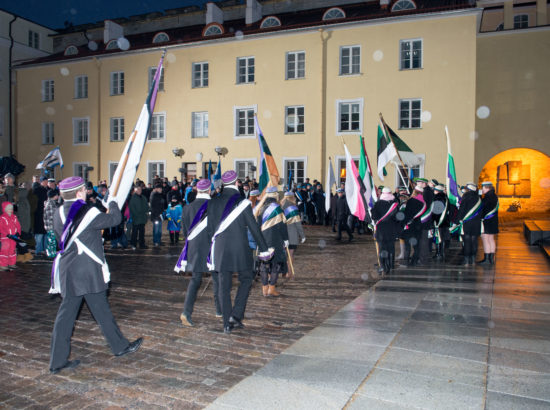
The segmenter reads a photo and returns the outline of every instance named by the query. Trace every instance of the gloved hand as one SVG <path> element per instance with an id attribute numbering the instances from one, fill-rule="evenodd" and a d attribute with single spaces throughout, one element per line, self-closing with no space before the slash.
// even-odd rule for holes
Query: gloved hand
<path id="1" fill-rule="evenodd" d="M 284 242 L 284 247 L 287 248 L 289 247 L 289 242 L 290 241 L 286 240 Z"/>
<path id="2" fill-rule="evenodd" d="M 301 240 L 302 245 L 306 240 L 306 239 L 304 236 Z"/>
<path id="3" fill-rule="evenodd" d="M 275 252 L 274 248 L 270 247 L 267 251 L 263 252 L 260 252 L 258 255 L 258 259 L 262 261 L 269 261 L 274 256 L 274 252 Z"/>

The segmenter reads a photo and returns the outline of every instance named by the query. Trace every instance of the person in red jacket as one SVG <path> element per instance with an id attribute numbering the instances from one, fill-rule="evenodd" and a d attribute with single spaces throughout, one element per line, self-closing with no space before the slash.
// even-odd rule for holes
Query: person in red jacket
<path id="1" fill-rule="evenodd" d="M 2 214 L 0 217 L 0 241 L 1 245 L 0 254 L 0 270 L 4 270 L 15 269 L 16 265 L 16 241 L 8 237 L 8 235 L 20 236 L 21 230 L 19 221 L 13 210 L 13 204 L 7 201 L 2 204 Z"/>

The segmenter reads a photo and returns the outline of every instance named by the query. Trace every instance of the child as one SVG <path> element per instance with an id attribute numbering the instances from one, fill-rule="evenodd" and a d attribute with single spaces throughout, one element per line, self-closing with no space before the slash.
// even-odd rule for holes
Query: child
<path id="1" fill-rule="evenodd" d="M 54 215 L 59 206 L 59 193 L 54 189 L 49 190 L 47 195 L 49 199 L 45 202 L 44 211 L 44 225 L 46 232 L 46 253 L 48 258 L 54 258 L 57 253 L 57 242 L 54 230 L 53 219 L 54 219 Z"/>
<path id="2" fill-rule="evenodd" d="M 7 237 L 11 235 L 19 236 L 21 232 L 20 224 L 16 215 L 14 215 L 13 208 L 13 204 L 7 201 L 2 203 L 2 215 L 0 215 L 0 241 L 1 245 L 0 254 L 0 270 L 11 270 L 16 268 L 16 241 Z"/>
<path id="3" fill-rule="evenodd" d="M 179 234 L 181 230 L 182 210 L 182 206 L 178 202 L 176 197 L 172 197 L 171 202 L 166 211 L 166 216 L 168 223 L 167 229 L 169 230 L 170 235 L 170 239 L 171 245 L 177 244 L 179 240 Z"/>

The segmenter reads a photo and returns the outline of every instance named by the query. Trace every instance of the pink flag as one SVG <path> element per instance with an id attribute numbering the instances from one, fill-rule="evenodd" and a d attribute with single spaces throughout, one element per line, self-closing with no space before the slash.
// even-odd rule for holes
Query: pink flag
<path id="1" fill-rule="evenodd" d="M 361 196 L 359 180 L 359 172 L 345 144 L 344 145 L 346 160 L 346 180 L 345 185 L 346 199 L 351 213 L 362 221 L 365 219 L 366 213 L 363 200 Z"/>

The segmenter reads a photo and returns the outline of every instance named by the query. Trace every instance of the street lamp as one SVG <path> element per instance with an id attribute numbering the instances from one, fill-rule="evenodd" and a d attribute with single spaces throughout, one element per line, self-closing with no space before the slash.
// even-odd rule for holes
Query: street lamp
<path id="1" fill-rule="evenodd" d="M 184 149 L 182 148 L 173 148 L 172 151 L 175 157 L 182 157 L 185 153 Z"/>
<path id="2" fill-rule="evenodd" d="M 225 147 L 220 147 L 218 146 L 214 149 L 218 156 L 218 160 L 221 154 L 224 158 L 227 153 L 228 153 L 228 149 Z"/>

